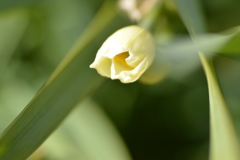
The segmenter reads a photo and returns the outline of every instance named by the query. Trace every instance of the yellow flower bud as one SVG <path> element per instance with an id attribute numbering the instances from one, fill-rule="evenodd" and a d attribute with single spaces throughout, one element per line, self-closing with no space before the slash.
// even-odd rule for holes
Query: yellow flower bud
<path id="1" fill-rule="evenodd" d="M 154 40 L 151 34 L 145 29 L 138 26 L 129 26 L 121 29 L 117 31 L 113 34 L 106 40 L 98 51 L 96 57 L 94 61 L 90 66 L 90 68 L 95 68 L 100 75 L 113 79 L 119 79 L 123 83 L 130 83 L 135 81 L 139 79 L 140 77 L 149 67 L 151 65 L 155 55 L 155 45 Z"/>

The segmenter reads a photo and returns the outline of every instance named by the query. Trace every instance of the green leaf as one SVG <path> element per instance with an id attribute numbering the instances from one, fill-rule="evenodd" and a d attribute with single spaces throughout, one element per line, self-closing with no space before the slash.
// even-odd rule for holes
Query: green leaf
<path id="1" fill-rule="evenodd" d="M 215 75 L 213 70 L 203 54 L 200 52 L 200 56 L 202 64 L 204 68 L 208 83 L 209 90 L 210 108 L 210 122 L 211 120 L 210 127 L 211 131 L 210 138 L 210 159 L 213 160 L 239 160 L 240 158 L 240 148 L 238 143 L 238 139 L 234 128 L 232 120 L 225 101 L 222 94 L 220 89 Z"/>
<path id="2" fill-rule="evenodd" d="M 191 37 L 193 40 L 195 46 L 195 50 L 201 50 L 213 52 L 217 52 L 225 45 L 229 43 L 231 43 L 232 38 L 236 38 L 238 34 L 240 29 L 239 27 L 234 27 L 236 28 L 229 29 L 220 33 L 206 33 L 207 31 L 206 24 L 203 11 L 201 7 L 201 1 L 197 0 L 173 0 L 180 15 L 185 25 L 189 32 Z M 192 46 L 191 49 L 193 48 Z"/>
<path id="3" fill-rule="evenodd" d="M 227 44 L 229 40 L 231 40 L 232 36 L 229 36 L 217 34 L 213 34 L 207 33 L 209 34 L 203 34 L 194 36 L 194 43 L 190 36 L 179 36 L 173 39 L 167 43 L 162 45 L 160 44 L 157 49 L 158 50 L 158 54 L 156 56 L 155 61 L 157 61 L 157 63 L 152 63 L 157 65 L 162 64 L 164 64 L 163 59 L 164 59 L 170 64 L 171 68 L 171 77 L 179 79 L 181 79 L 185 77 L 190 73 L 191 73 L 197 69 L 198 69 L 201 64 L 199 60 L 199 58 L 198 54 L 196 54 L 197 49 L 203 51 L 205 55 L 212 55 L 213 53 L 217 53 L 221 48 L 223 45 Z"/>
<path id="4" fill-rule="evenodd" d="M 237 26 L 218 33 L 207 33 L 196 35 L 193 37 L 194 43 L 198 50 L 201 50 L 205 52 L 210 52 L 225 55 L 239 55 L 240 51 L 240 45 L 239 47 L 240 39 L 240 27 L 238 26 Z"/>
<path id="5" fill-rule="evenodd" d="M 190 34 L 195 35 L 200 33 L 204 33 L 206 30 L 204 16 L 202 10 L 201 5 L 199 0 L 173 0 L 175 4 L 176 5 L 179 12 L 187 28 L 190 33 Z"/>
<path id="6" fill-rule="evenodd" d="M 59 129 L 50 136 L 39 149 L 38 153 L 32 155 L 30 159 L 35 160 L 34 156 L 39 156 L 40 152 L 47 159 L 67 160 L 66 159 L 72 160 L 76 159 L 91 160 L 130 160 L 131 158 L 127 150 L 125 145 L 116 129 L 107 116 L 100 107 L 95 102 L 90 99 L 86 99 L 83 103 L 80 103 L 70 115 L 66 119 Z"/>
<path id="7" fill-rule="evenodd" d="M 208 83 L 209 92 L 210 106 L 210 160 L 240 160 L 240 150 L 238 142 L 238 137 L 237 137 L 233 123 L 224 99 L 218 84 L 214 71 L 210 66 L 206 59 L 204 54 L 200 51 L 199 53 L 202 64 L 204 68 Z M 201 20 L 197 20 L 194 18 L 200 17 L 201 13 L 199 9 L 193 5 L 190 10 L 184 8 L 185 5 L 187 5 L 187 0 L 184 0 L 181 4 L 179 0 L 174 0 L 186 26 L 193 40 L 194 44 L 196 44 L 196 39 L 197 34 L 202 33 L 201 27 L 197 27 L 197 25 L 204 26 L 203 22 Z M 195 45 L 197 51 L 200 47 Z M 203 23 L 197 23 L 201 21 Z"/>
<path id="8" fill-rule="evenodd" d="M 197 49 L 205 51 L 210 52 L 225 54 L 230 55 L 228 54 L 234 55 L 235 53 L 235 55 L 240 53 L 240 49 L 239 45 L 240 41 L 240 27 L 238 26 L 224 31 L 220 33 L 214 34 L 210 33 L 206 34 L 206 26 L 204 18 L 204 15 L 202 11 L 200 1 L 198 0 L 173 0 L 180 14 L 180 15 L 190 34 L 193 39 L 195 45 L 196 45 Z"/>
<path id="9" fill-rule="evenodd" d="M 240 27 L 239 26 L 232 28 L 222 32 L 227 38 L 228 35 L 229 39 L 225 45 L 221 46 L 221 47 L 218 52 L 221 54 L 228 55 L 239 55 L 240 51 L 240 45 L 239 47 L 240 39 Z"/>
<path id="10" fill-rule="evenodd" d="M 97 51 L 91 45 L 87 45 L 99 34 L 115 15 L 115 4 L 111 1 L 106 1 L 100 11 L 89 25 L 89 26 L 67 55 L 48 80 L 32 100 L 22 112 L 1 135 L 0 142 L 0 160 L 20 160 L 25 159 L 35 151 L 44 141 L 59 125 L 77 103 L 90 94 L 103 83 L 104 78 L 100 77 L 94 70 L 89 69 L 89 66 L 93 60 L 95 55 L 89 53 L 94 53 Z"/>

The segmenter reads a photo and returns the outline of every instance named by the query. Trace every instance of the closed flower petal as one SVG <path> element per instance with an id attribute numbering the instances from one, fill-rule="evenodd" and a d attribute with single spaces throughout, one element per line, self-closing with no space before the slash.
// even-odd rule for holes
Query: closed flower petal
<path id="1" fill-rule="evenodd" d="M 155 44 L 152 35 L 145 29 L 138 26 L 129 26 L 121 29 L 117 31 L 108 38 L 103 44 L 97 53 L 96 57 L 94 61 L 90 66 L 90 68 L 94 68 L 103 76 L 113 79 L 119 79 L 123 83 L 130 83 L 135 81 L 139 79 L 142 74 L 148 69 L 152 62 L 154 58 L 155 54 Z"/>

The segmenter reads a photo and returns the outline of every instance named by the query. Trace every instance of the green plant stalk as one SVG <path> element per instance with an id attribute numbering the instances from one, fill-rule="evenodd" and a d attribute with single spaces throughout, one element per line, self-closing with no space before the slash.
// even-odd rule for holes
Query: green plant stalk
<path id="1" fill-rule="evenodd" d="M 60 124 L 77 103 L 93 92 L 97 88 L 101 85 L 105 78 L 100 77 L 95 71 L 89 69 L 89 65 L 95 56 L 88 53 L 95 52 L 89 44 L 104 28 L 113 18 L 116 14 L 115 3 L 107 0 L 103 6 L 89 25 L 86 30 L 73 47 L 68 54 L 40 90 L 37 94 L 21 113 L 0 136 L 0 160 L 23 160 L 30 156 L 45 140 Z"/>

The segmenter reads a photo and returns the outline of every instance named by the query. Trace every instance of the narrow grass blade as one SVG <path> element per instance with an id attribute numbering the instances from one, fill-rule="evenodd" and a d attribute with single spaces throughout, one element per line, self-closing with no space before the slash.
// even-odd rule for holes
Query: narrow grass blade
<path id="1" fill-rule="evenodd" d="M 216 34 L 212 34 L 206 33 L 206 26 L 204 18 L 204 15 L 202 11 L 200 1 L 198 0 L 173 0 L 175 4 L 176 5 L 181 17 L 191 36 L 197 49 L 204 51 L 229 55 L 235 55 L 240 53 L 240 49 L 239 45 L 240 41 L 240 27 L 238 26 L 224 31 Z"/>
<path id="2" fill-rule="evenodd" d="M 210 52 L 225 55 L 239 55 L 240 51 L 240 45 L 239 47 L 240 39 L 240 28 L 238 25 L 237 27 L 231 28 L 221 32 L 217 33 L 207 33 L 198 35 L 193 37 L 194 38 L 194 42 L 197 48 L 205 52 Z"/>
<path id="3" fill-rule="evenodd" d="M 240 160 L 240 150 L 238 142 L 238 138 L 236 134 L 234 126 L 223 96 L 219 87 L 214 71 L 210 66 L 208 61 L 206 60 L 205 55 L 201 52 L 199 52 L 200 57 L 202 64 L 204 68 L 208 83 L 209 90 L 210 108 L 210 160 Z M 204 26 L 203 21 L 195 20 L 196 17 L 200 17 L 202 15 L 200 11 L 197 7 L 192 7 L 189 10 L 183 7 L 188 4 L 186 3 L 182 3 L 178 0 L 174 0 L 186 26 L 192 38 L 194 43 L 196 43 L 195 39 L 197 34 L 201 34 L 202 32 L 201 27 L 197 27 L 197 25 Z M 201 21 L 203 23 L 197 23 Z M 187 0 L 182 1 L 187 2 Z M 196 45 L 197 51 L 198 49 Z M 191 5 L 194 6 L 196 5 Z"/>
<path id="4" fill-rule="evenodd" d="M 206 59 L 204 55 L 200 52 L 199 54 L 201 59 L 202 64 L 204 68 L 208 83 L 209 90 L 210 108 L 210 122 L 211 120 L 210 127 L 211 131 L 210 138 L 211 139 L 210 146 L 210 160 L 239 160 L 240 158 L 240 149 L 239 147 L 237 135 L 236 135 L 232 120 L 227 107 L 224 99 L 220 89 L 215 75 L 213 70 Z"/>
<path id="5" fill-rule="evenodd" d="M 102 31 L 104 27 L 108 24 L 115 14 L 115 4 L 111 1 L 107 1 L 100 10 L 97 15 L 90 24 L 89 28 L 85 31 L 81 41 L 77 41 L 73 48 L 68 55 L 63 61 L 50 78 L 28 105 L 22 112 L 1 135 L 0 140 L 0 160 L 21 160 L 25 159 L 35 151 L 44 141 L 58 126 L 78 102 L 93 92 L 102 83 L 104 79 L 99 76 L 94 70 L 89 69 L 89 65 L 93 60 L 95 55 L 90 53 L 94 53 L 97 51 L 88 43 L 93 40 L 96 35 Z"/>

